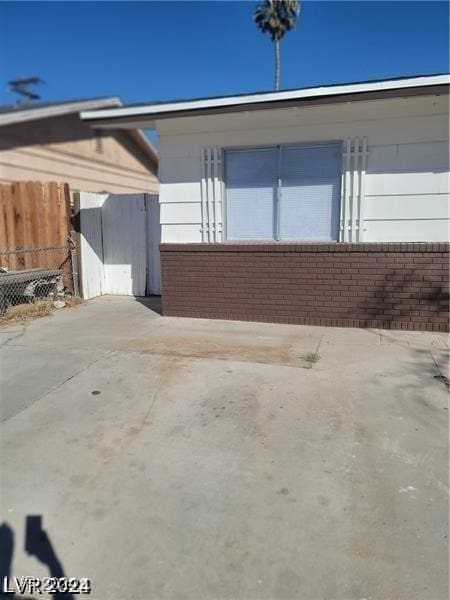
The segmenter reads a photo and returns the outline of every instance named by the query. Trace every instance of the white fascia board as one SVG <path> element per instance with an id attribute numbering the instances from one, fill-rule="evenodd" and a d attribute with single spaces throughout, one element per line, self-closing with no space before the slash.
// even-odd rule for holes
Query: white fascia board
<path id="1" fill-rule="evenodd" d="M 204 99 L 126 107 L 114 109 L 103 109 L 92 111 L 83 111 L 80 116 L 83 121 L 144 116 L 153 117 L 162 116 L 166 113 L 172 113 L 193 110 L 220 108 L 250 104 L 288 100 L 297 100 L 322 97 L 370 92 L 442 85 L 450 84 L 450 74 L 418 77 L 398 79 L 364 83 L 337 85 L 267 93 L 238 96 L 233 96 Z"/>
<path id="2" fill-rule="evenodd" d="M 6 125 L 15 123 L 35 120 L 59 116 L 72 113 L 78 113 L 85 110 L 93 110 L 106 107 L 119 107 L 123 105 L 121 100 L 117 97 L 112 97 L 101 100 L 82 101 L 63 103 L 60 105 L 48 106 L 40 108 L 31 106 L 29 110 L 22 108 L 16 111 L 12 110 L 11 112 L 0 114 L 0 125 Z"/>

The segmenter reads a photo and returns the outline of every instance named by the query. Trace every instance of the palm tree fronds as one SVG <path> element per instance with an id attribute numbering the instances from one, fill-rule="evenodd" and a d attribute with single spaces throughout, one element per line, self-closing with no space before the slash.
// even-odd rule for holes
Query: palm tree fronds
<path id="1" fill-rule="evenodd" d="M 300 11 L 300 2 L 297 0 L 265 0 L 258 4 L 253 15 L 253 19 L 262 32 L 270 34 L 272 41 L 281 40 L 284 36 L 286 32 L 294 28 Z"/>
<path id="2" fill-rule="evenodd" d="M 253 16 L 254 21 L 262 33 L 268 33 L 275 45 L 275 89 L 278 90 L 280 81 L 280 42 L 286 33 L 295 27 L 300 11 L 300 4 L 299 0 L 265 0 L 256 6 Z"/>

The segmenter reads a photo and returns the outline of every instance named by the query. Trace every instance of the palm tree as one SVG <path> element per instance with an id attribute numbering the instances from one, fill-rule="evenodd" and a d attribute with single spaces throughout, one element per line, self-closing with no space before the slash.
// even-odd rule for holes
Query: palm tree
<path id="1" fill-rule="evenodd" d="M 274 44 L 275 56 L 275 80 L 274 84 L 275 90 L 279 90 L 280 82 L 280 42 L 286 33 L 295 27 L 300 10 L 300 4 L 299 0 L 265 0 L 257 5 L 253 18 L 261 32 L 265 33 L 269 33 Z"/>

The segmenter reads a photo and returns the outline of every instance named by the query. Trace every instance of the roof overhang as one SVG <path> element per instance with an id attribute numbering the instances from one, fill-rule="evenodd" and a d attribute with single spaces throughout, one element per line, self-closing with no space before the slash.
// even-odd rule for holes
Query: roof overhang
<path id="1" fill-rule="evenodd" d="M 46 118 L 50 118 L 83 111 L 89 111 L 104 108 L 109 109 L 123 106 L 122 101 L 117 97 L 110 97 L 90 100 L 85 100 L 70 102 L 63 102 L 59 104 L 49 105 L 41 107 L 32 105 L 28 108 L 22 106 L 18 109 L 4 113 L 0 113 L 0 126 Z"/>
<path id="2" fill-rule="evenodd" d="M 209 98 L 164 103 L 146 104 L 124 107 L 82 111 L 81 118 L 95 126 L 122 128 L 142 127 L 153 128 L 157 120 L 193 116 L 264 110 L 294 106 L 298 107 L 372 100 L 387 98 L 449 94 L 450 74 L 415 77 L 319 87 L 244 95 Z"/>

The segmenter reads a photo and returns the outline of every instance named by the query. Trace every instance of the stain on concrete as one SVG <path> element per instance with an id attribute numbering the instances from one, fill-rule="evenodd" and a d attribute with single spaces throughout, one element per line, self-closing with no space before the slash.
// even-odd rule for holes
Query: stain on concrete
<path id="1" fill-rule="evenodd" d="M 299 342 L 305 343 L 300 334 L 292 334 L 279 338 L 260 340 L 256 337 L 251 343 L 242 336 L 234 334 L 225 335 L 220 338 L 215 336 L 212 332 L 206 334 L 203 330 L 200 335 L 193 334 L 186 336 L 173 335 L 133 339 L 120 348 L 126 351 L 133 351 L 172 357 L 204 358 L 280 365 L 303 368 L 307 368 L 308 364 L 296 348 Z M 309 342 L 311 348 L 316 348 L 316 340 Z"/>

